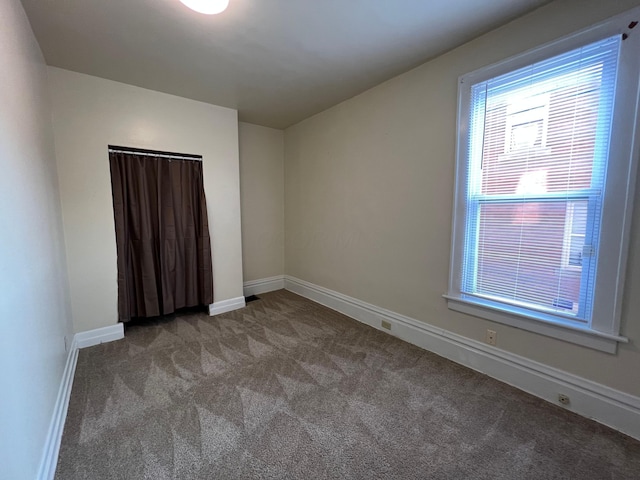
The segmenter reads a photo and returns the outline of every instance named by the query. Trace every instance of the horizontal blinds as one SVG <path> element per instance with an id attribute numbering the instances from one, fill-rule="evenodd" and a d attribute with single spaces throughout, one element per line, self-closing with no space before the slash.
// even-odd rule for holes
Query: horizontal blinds
<path id="1" fill-rule="evenodd" d="M 564 315 L 588 322 L 591 308 L 602 200 L 606 171 L 620 39 L 618 35 L 486 81 L 474 84 L 471 88 L 465 251 L 462 292 L 521 307 Z"/>

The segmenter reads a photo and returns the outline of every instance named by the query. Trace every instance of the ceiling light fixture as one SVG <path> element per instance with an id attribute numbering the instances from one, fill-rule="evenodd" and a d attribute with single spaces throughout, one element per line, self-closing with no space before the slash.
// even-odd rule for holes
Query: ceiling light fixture
<path id="1" fill-rule="evenodd" d="M 201 13 L 210 15 L 222 13 L 227 7 L 229 3 L 229 0 L 180 0 L 183 4 L 195 11 Z"/>

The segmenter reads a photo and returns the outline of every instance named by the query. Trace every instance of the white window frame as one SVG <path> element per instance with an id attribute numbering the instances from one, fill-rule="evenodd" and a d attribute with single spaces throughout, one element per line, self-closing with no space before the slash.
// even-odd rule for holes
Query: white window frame
<path id="1" fill-rule="evenodd" d="M 495 64 L 459 77 L 458 102 L 458 126 L 456 174 L 452 231 L 452 243 L 449 288 L 446 298 L 450 309 L 610 353 L 615 353 L 619 342 L 627 343 L 628 339 L 620 334 L 620 319 L 628 252 L 631 218 L 640 147 L 640 120 L 638 116 L 638 102 L 640 91 L 640 25 L 634 30 L 627 29 L 629 24 L 640 19 L 640 6 L 592 27 Z M 466 192 L 468 161 L 468 142 L 471 87 L 476 84 L 612 36 L 617 34 L 627 34 L 621 45 L 612 124 L 612 131 L 601 222 L 600 243 L 597 258 L 593 307 L 590 323 L 583 324 L 552 314 L 515 313 L 510 309 L 461 292 L 466 221 Z"/>

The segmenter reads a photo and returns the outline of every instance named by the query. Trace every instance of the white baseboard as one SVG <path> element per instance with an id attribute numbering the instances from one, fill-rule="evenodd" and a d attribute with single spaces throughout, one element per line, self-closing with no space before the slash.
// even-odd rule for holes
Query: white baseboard
<path id="1" fill-rule="evenodd" d="M 74 334 L 69 348 L 67 358 L 53 412 L 38 475 L 38 480 L 53 480 L 55 474 L 61 441 L 73 384 L 79 349 L 124 338 L 124 327 L 122 323 L 114 325 Z"/>
<path id="2" fill-rule="evenodd" d="M 244 282 L 243 287 L 243 292 L 245 297 L 269 292 L 282 289 L 285 287 L 284 275 L 280 275 L 278 276 L 269 277 L 261 279 Z"/>
<path id="3" fill-rule="evenodd" d="M 92 330 L 83 332 L 76 333 L 74 337 L 74 341 L 76 344 L 77 348 L 84 348 L 117 340 L 124 338 L 124 327 L 123 323 L 117 323 L 117 324 Z"/>
<path id="4" fill-rule="evenodd" d="M 246 305 L 244 296 L 234 298 L 220 301 L 219 301 L 209 305 L 209 315 L 211 316 L 220 314 L 228 312 L 245 307 Z"/>
<path id="5" fill-rule="evenodd" d="M 402 315 L 290 276 L 285 276 L 285 288 L 375 328 L 446 358 L 492 377 L 557 405 L 558 393 L 569 395 L 571 402 L 568 409 L 583 416 L 590 418 L 640 440 L 640 398 L 514 354 Z M 380 326 L 383 319 L 391 324 L 390 332 Z"/>
<path id="6" fill-rule="evenodd" d="M 38 480 L 53 480 L 55 474 L 60 446 L 74 377 L 78 354 L 78 348 L 74 337 L 68 352 L 67 358 L 53 412 L 52 418 L 45 443 L 44 451 L 38 475 Z"/>

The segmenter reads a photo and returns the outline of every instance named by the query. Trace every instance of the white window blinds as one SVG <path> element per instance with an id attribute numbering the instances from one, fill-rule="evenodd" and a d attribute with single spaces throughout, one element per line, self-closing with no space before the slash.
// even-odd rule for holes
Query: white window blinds
<path id="1" fill-rule="evenodd" d="M 468 136 L 465 231 L 461 286 L 462 294 L 500 303 L 507 308 L 545 313 L 588 324 L 591 319 L 603 201 L 621 36 L 617 35 L 471 86 Z"/>

